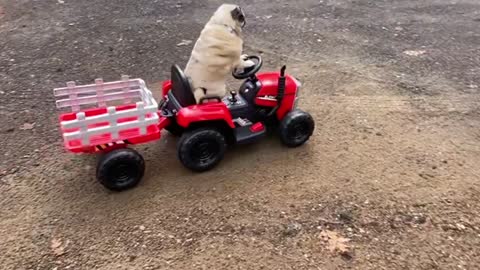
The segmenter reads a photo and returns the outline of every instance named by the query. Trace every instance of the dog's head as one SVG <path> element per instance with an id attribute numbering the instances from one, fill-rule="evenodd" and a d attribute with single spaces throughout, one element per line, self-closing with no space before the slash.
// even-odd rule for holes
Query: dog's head
<path id="1" fill-rule="evenodd" d="M 246 22 L 245 15 L 242 9 L 238 5 L 228 4 L 222 4 L 217 10 L 214 14 L 211 20 L 218 24 L 223 24 L 233 28 L 237 30 L 241 30 L 245 26 Z"/>

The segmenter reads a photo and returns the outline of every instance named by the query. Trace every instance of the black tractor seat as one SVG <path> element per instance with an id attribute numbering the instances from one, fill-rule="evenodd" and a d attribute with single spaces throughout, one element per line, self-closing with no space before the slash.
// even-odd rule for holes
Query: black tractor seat
<path id="1" fill-rule="evenodd" d="M 172 65 L 171 72 L 171 90 L 167 95 L 168 99 L 172 103 L 177 112 L 181 108 L 197 104 L 195 98 L 193 94 L 193 88 L 191 83 L 189 79 L 180 68 L 178 65 Z M 218 102 L 222 102 L 221 98 L 217 96 L 211 96 L 207 95 L 200 100 L 200 104 L 204 103 L 204 101 L 213 100 L 217 100 Z"/>
<path id="2" fill-rule="evenodd" d="M 196 102 L 193 94 L 192 87 L 190 82 L 184 73 L 178 65 L 172 65 L 171 70 L 171 91 L 169 91 L 168 96 L 169 101 L 173 102 L 173 104 L 177 110 L 181 108 L 196 104 Z"/>

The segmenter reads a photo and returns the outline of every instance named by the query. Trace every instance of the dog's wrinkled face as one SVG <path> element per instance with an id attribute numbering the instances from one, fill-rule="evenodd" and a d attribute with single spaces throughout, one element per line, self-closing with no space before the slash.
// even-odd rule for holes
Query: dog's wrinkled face
<path id="1" fill-rule="evenodd" d="M 211 19 L 212 23 L 227 25 L 239 31 L 245 26 L 246 22 L 245 15 L 243 11 L 239 6 L 231 4 L 223 4 L 216 11 Z"/>
<path id="2" fill-rule="evenodd" d="M 242 28 L 245 26 L 246 22 L 245 15 L 243 11 L 240 7 L 237 6 L 234 10 L 231 11 L 231 15 L 233 20 L 240 24 L 241 28 Z"/>

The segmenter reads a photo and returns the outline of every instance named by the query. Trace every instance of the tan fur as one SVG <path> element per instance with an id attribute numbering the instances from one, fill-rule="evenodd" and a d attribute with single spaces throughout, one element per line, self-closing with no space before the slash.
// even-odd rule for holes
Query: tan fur
<path id="1" fill-rule="evenodd" d="M 235 5 L 225 4 L 220 6 L 205 26 L 200 35 L 194 47 L 190 58 L 185 70 L 185 73 L 191 80 L 195 98 L 198 104 L 202 97 L 206 96 L 215 96 L 224 97 L 226 94 L 226 81 L 228 77 L 235 68 L 242 69 L 255 64 L 251 61 L 245 61 L 242 55 L 243 45 L 243 41 L 241 35 L 242 30 L 240 24 L 232 18 L 231 11 L 238 7 Z M 207 89 L 205 94 L 203 89 Z"/>

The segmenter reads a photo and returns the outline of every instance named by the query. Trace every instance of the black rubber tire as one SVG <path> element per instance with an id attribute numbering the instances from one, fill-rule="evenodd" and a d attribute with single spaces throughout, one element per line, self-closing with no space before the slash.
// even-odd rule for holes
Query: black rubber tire
<path id="1" fill-rule="evenodd" d="M 145 169 L 145 163 L 143 158 L 137 151 L 127 148 L 122 148 L 107 153 L 101 157 L 97 165 L 97 178 L 100 183 L 108 189 L 114 191 L 122 191 L 133 188 L 140 182 L 143 177 Z"/>
<path id="2" fill-rule="evenodd" d="M 212 128 L 199 128 L 184 133 L 180 139 L 177 146 L 177 152 L 180 162 L 187 168 L 193 171 L 202 172 L 209 170 L 216 166 L 223 158 L 227 146 L 225 136 L 217 130 Z"/>
<path id="3" fill-rule="evenodd" d="M 182 135 L 185 129 L 179 125 L 178 124 L 177 122 L 173 121 L 164 129 L 166 130 L 172 135 L 176 137 L 177 137 Z"/>
<path id="4" fill-rule="evenodd" d="M 279 126 L 279 132 L 280 138 L 283 144 L 289 147 L 297 147 L 303 145 L 310 137 L 313 133 L 315 126 L 314 120 L 309 113 L 297 109 L 288 113 L 281 122 Z"/>

